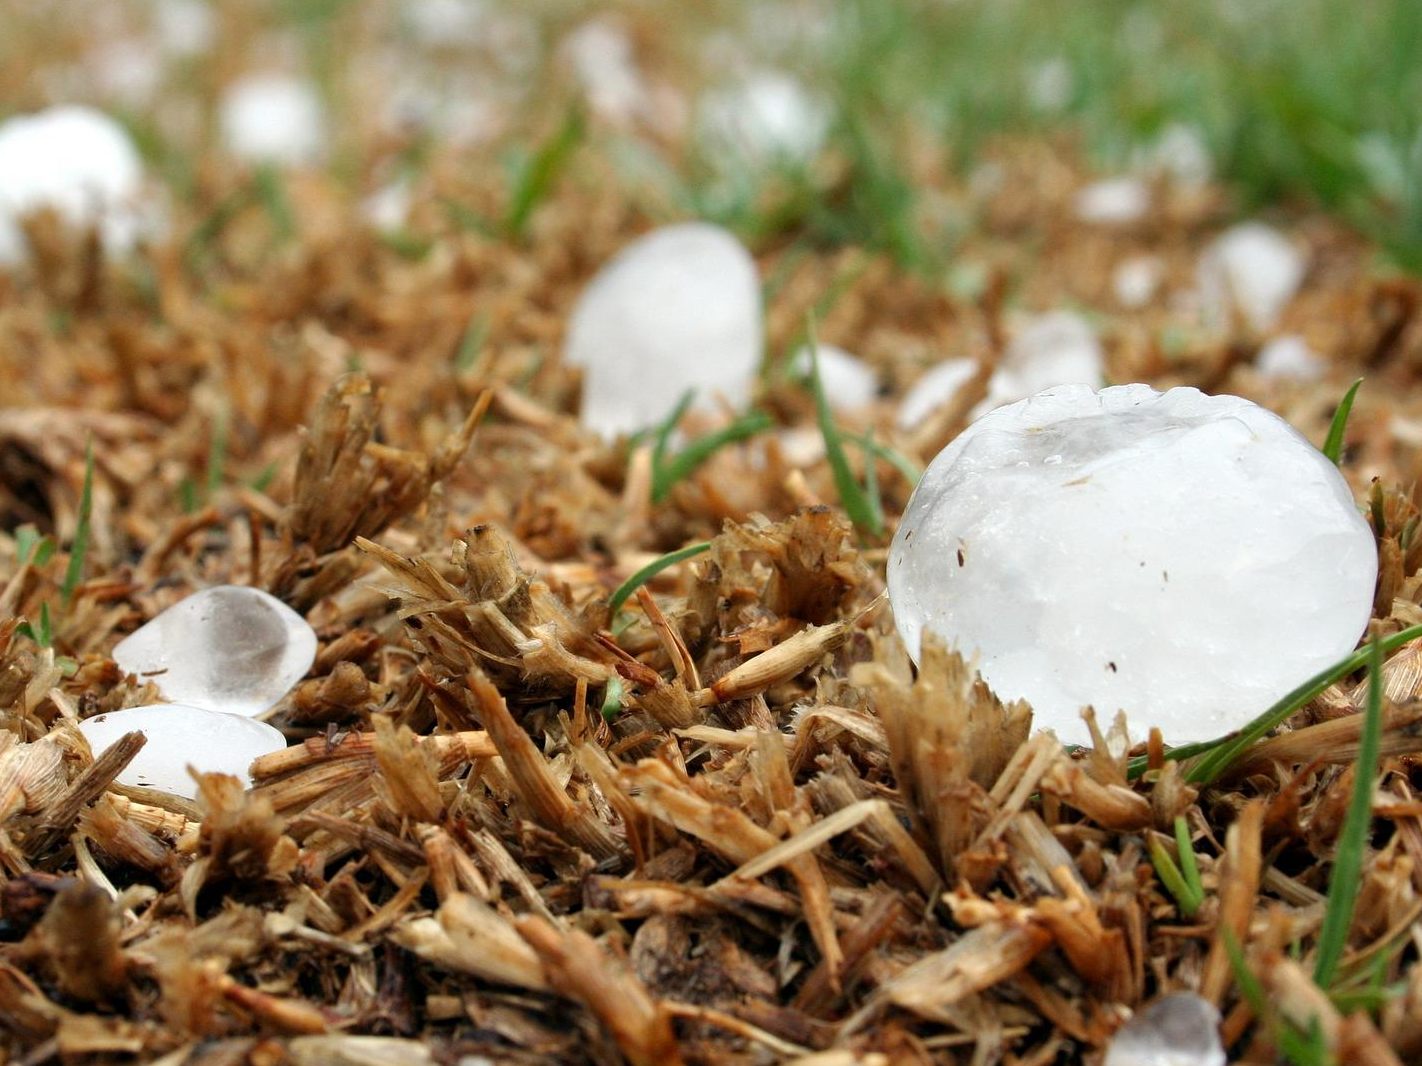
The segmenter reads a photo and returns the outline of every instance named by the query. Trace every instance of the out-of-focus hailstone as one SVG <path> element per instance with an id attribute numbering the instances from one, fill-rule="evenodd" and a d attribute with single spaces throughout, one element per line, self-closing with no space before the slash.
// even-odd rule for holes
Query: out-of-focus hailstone
<path id="1" fill-rule="evenodd" d="M 649 91 L 636 64 L 632 41 L 623 27 L 606 18 L 593 18 L 583 23 L 570 33 L 563 46 L 578 82 L 594 113 L 613 125 L 626 125 L 644 112 L 647 106 Z"/>
<path id="2" fill-rule="evenodd" d="M 211 710 L 246 716 L 256 716 L 276 704 L 302 678 L 314 660 L 318 639 L 307 621 L 284 604 L 261 590 L 240 586 L 218 586 L 195 593 L 157 615 L 114 647 L 113 657 L 120 669 L 155 683 L 166 700 Z"/>
<path id="3" fill-rule="evenodd" d="M 251 163 L 301 166 L 315 163 L 323 153 L 326 139 L 324 110 L 313 84 L 301 79 L 276 73 L 258 73 L 245 76 L 228 86 L 221 100 L 220 124 L 224 146 L 232 156 Z"/>
<path id="4" fill-rule="evenodd" d="M 1025 73 L 1025 90 L 1031 106 L 1039 113 L 1053 114 L 1063 110 L 1071 100 L 1075 89 L 1075 77 L 1072 67 L 1065 58 L 1058 56 L 1046 60 L 1029 67 Z"/>
<path id="5" fill-rule="evenodd" d="M 941 361 L 918 378 L 905 394 L 899 405 L 896 422 L 899 429 L 907 432 L 915 428 L 936 410 L 950 402 L 979 369 L 977 361 L 966 356 Z"/>
<path id="6" fill-rule="evenodd" d="M 983 677 L 1001 698 L 1029 700 L 1038 727 L 1051 728 L 1066 743 L 1090 743 L 1079 710 L 1090 704 L 1106 720 L 1124 708 L 1138 738 L 1155 725 L 1172 744 L 1208 739 L 1239 727 L 1301 682 L 1352 650 L 1370 615 L 1378 563 L 1373 538 L 1338 470 L 1283 420 L 1246 400 L 1179 387 L 1161 395 L 1143 384 L 1095 390 L 1080 385 L 1055 388 L 980 418 L 934 459 L 914 492 L 891 548 L 887 584 L 900 633 L 915 656 L 925 629 L 978 660 Z"/>
<path id="7" fill-rule="evenodd" d="M 1201 257 L 1197 269 L 1197 279 L 1204 315 L 1208 324 L 1217 328 L 1229 325 L 1232 311 L 1237 311 L 1255 331 L 1266 331 L 1274 325 L 1301 283 L 1305 270 L 1305 258 L 1289 240 L 1273 228 L 1261 223 L 1251 222 L 1234 226 L 1215 240 Z"/>
<path id="8" fill-rule="evenodd" d="M 96 756 L 127 733 L 137 731 L 146 734 L 146 744 L 116 779 L 122 784 L 159 790 L 191 799 L 196 797 L 198 787 L 187 771 L 189 765 L 202 773 L 224 773 L 238 777 L 246 788 L 250 786 L 249 766 L 256 757 L 286 748 L 284 735 L 271 726 L 247 717 L 179 704 L 154 704 L 102 714 L 84 720 L 78 725 Z"/>
<path id="9" fill-rule="evenodd" d="M 818 154 L 828 133 L 831 118 L 828 105 L 791 77 L 771 70 L 754 73 L 738 83 L 707 93 L 699 109 L 699 126 L 710 149 L 730 154 L 736 163 L 756 165 L 805 164 Z"/>
<path id="10" fill-rule="evenodd" d="M 1313 351 L 1302 337 L 1291 334 L 1275 338 L 1267 343 L 1256 356 L 1255 366 L 1259 373 L 1267 378 L 1286 379 L 1308 382 L 1320 380 L 1326 373 L 1327 365 L 1323 358 Z"/>
<path id="11" fill-rule="evenodd" d="M 647 427 L 664 418 L 688 389 L 695 389 L 700 405 L 712 408 L 718 395 L 737 409 L 748 404 L 762 352 L 762 314 L 759 281 L 755 261 L 735 237 L 718 226 L 695 222 L 661 227 L 631 243 L 604 267 L 581 295 L 571 315 L 565 347 L 565 360 L 584 369 L 581 423 L 608 438 Z"/>
<path id="12" fill-rule="evenodd" d="M 206 0 L 156 0 L 152 8 L 155 29 L 162 45 L 166 51 L 179 56 L 189 56 L 208 51 L 211 46 L 215 33 L 215 19 L 212 5 Z"/>
<path id="13" fill-rule="evenodd" d="M 821 383 L 830 406 L 836 411 L 847 413 L 861 410 L 873 403 L 877 396 L 879 383 L 878 375 L 874 368 L 858 357 L 834 345 L 820 344 L 816 348 Z M 793 358 L 791 369 L 798 376 L 809 377 L 812 368 L 810 347 L 806 346 L 800 349 Z"/>
<path id="14" fill-rule="evenodd" d="M 1056 385 L 1071 384 L 1100 385 L 1104 375 L 1104 355 L 1094 329 L 1081 315 L 1071 311 L 1057 310 L 1036 316 L 1028 320 L 1012 338 L 989 383 L 987 398 L 973 412 L 975 418 L 995 407 L 1014 402 Z"/>
<path id="15" fill-rule="evenodd" d="M 1226 1056 L 1219 1037 L 1220 1016 L 1213 1004 L 1193 993 L 1177 993 L 1161 997 L 1138 1013 L 1116 1033 L 1107 1049 L 1102 1066 L 1225 1066 Z"/>
<path id="16" fill-rule="evenodd" d="M 1122 261 L 1113 272 L 1112 280 L 1114 295 L 1122 307 L 1134 310 L 1145 306 L 1153 299 L 1163 280 L 1164 266 L 1159 257 L 1148 255 L 1138 255 Z"/>
<path id="17" fill-rule="evenodd" d="M 1212 178 L 1213 162 L 1209 148 L 1197 127 L 1181 123 L 1170 123 L 1161 131 L 1149 153 L 1149 162 L 1152 167 L 1166 174 L 1179 185 L 1193 187 L 1204 185 Z"/>
<path id="18" fill-rule="evenodd" d="M 22 225 L 25 216 L 45 210 L 54 211 L 65 224 L 78 228 L 97 227 L 106 250 L 117 255 L 129 251 L 151 223 L 149 206 L 143 202 L 143 171 L 140 156 L 124 129 L 110 117 L 88 107 L 65 105 L 0 122 L 0 266 L 14 266 L 24 261 L 27 251 Z"/>
<path id="19" fill-rule="evenodd" d="M 1142 180 L 1131 175 L 1095 181 L 1079 190 L 1075 200 L 1075 211 L 1080 221 L 1102 225 L 1126 225 L 1141 220 L 1150 209 L 1150 190 Z"/>

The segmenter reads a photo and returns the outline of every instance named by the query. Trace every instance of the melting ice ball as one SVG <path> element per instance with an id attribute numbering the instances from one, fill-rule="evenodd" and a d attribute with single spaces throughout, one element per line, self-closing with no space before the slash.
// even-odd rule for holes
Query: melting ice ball
<path id="1" fill-rule="evenodd" d="M 1225 1066 L 1226 1056 L 1218 1032 L 1221 1017 L 1213 1004 L 1193 993 L 1177 993 L 1162 997 L 1141 1011 L 1116 1033 L 1106 1052 L 1102 1066 Z"/>
<path id="2" fill-rule="evenodd" d="M 307 81 L 279 74 L 250 74 L 228 86 L 221 102 L 220 123 L 224 146 L 231 155 L 248 162 L 293 166 L 313 164 L 323 152 L 325 143 L 325 121 L 323 107 L 314 87 Z"/>
<path id="3" fill-rule="evenodd" d="M 705 222 L 664 226 L 634 241 L 601 270 L 580 297 L 569 322 L 564 359 L 585 369 L 581 422 L 608 438 L 654 425 L 671 411 L 687 389 L 696 389 L 699 403 L 710 406 L 718 395 L 737 408 L 748 404 L 762 352 L 762 315 L 759 282 L 754 259 L 733 235 Z"/>
<path id="4" fill-rule="evenodd" d="M 1125 709 L 1137 736 L 1156 725 L 1171 744 L 1208 739 L 1239 727 L 1301 682 L 1351 651 L 1369 619 L 1377 568 L 1374 540 L 1338 470 L 1282 419 L 1247 400 L 1180 387 L 1161 394 L 1142 384 L 1095 390 L 1084 386 L 1058 386 L 976 420 L 932 461 L 910 501 L 889 553 L 888 588 L 899 631 L 915 657 L 926 629 L 978 660 L 984 680 L 1003 698 L 1029 700 L 1038 726 L 1053 729 L 1065 743 L 1089 743 L 1079 711 L 1090 704 L 1105 718 Z"/>
<path id="5" fill-rule="evenodd" d="M 114 647 L 113 658 L 123 671 L 154 682 L 166 700 L 235 715 L 256 716 L 274 705 L 299 681 L 313 663 L 318 640 L 309 623 L 283 603 L 261 590 L 239 586 L 220 586 L 197 592 L 159 614 Z"/>
<path id="6" fill-rule="evenodd" d="M 129 250 L 144 230 L 146 213 L 141 202 L 143 173 L 140 155 L 121 125 L 99 111 L 84 106 L 57 106 L 34 114 L 14 117 L 0 124 L 0 266 L 14 266 L 24 261 L 27 248 L 21 224 L 27 214 L 47 209 L 56 212 L 63 222 L 76 227 L 97 226 L 107 249 L 120 254 Z"/>
<path id="7" fill-rule="evenodd" d="M 232 774 L 250 787 L 249 765 L 259 756 L 286 748 L 285 736 L 270 725 L 245 717 L 173 703 L 142 706 L 98 715 L 78 723 L 95 756 L 129 732 L 138 731 L 146 734 L 146 744 L 116 779 L 120 784 L 155 789 L 192 799 L 198 794 L 196 784 L 186 769 L 190 765 L 199 772 Z"/>
<path id="8" fill-rule="evenodd" d="M 1216 239 L 1201 257 L 1197 269 L 1197 280 L 1206 322 L 1215 327 L 1227 326 L 1232 310 L 1237 310 L 1247 324 L 1257 331 L 1265 331 L 1274 325 L 1300 285 L 1305 271 L 1305 258 L 1286 237 L 1267 225 L 1251 222 L 1235 226 Z"/>

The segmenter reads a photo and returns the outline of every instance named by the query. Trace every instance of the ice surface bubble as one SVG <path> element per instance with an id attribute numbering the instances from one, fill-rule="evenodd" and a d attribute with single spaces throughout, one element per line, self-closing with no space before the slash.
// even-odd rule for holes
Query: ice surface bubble
<path id="1" fill-rule="evenodd" d="M 27 248 L 21 224 L 27 214 L 52 209 L 64 223 L 77 227 L 97 226 L 107 250 L 120 254 L 132 248 L 147 226 L 150 213 L 142 203 L 143 173 L 140 155 L 121 125 L 99 111 L 83 106 L 58 106 L 30 115 L 17 116 L 0 123 L 0 266 L 14 266 L 24 261 Z"/>
<path id="2" fill-rule="evenodd" d="M 123 671 L 154 682 L 168 701 L 249 717 L 273 707 L 300 679 L 313 663 L 318 639 L 303 617 L 269 594 L 247 586 L 219 586 L 195 593 L 156 616 L 114 647 L 113 658 Z"/>
<path id="3" fill-rule="evenodd" d="M 220 122 L 224 146 L 231 155 L 247 162 L 291 166 L 308 165 L 318 160 L 325 147 L 325 122 L 323 106 L 312 83 L 282 74 L 249 74 L 228 87 L 221 101 Z"/>
<path id="4" fill-rule="evenodd" d="M 1217 328 L 1228 326 L 1232 312 L 1237 311 L 1251 328 L 1262 332 L 1273 326 L 1299 287 L 1305 271 L 1305 258 L 1286 237 L 1267 225 L 1251 222 L 1235 226 L 1216 239 L 1201 257 L 1197 269 L 1197 279 L 1206 323 Z"/>
<path id="5" fill-rule="evenodd" d="M 98 715 L 78 723 L 95 756 L 129 732 L 138 731 L 146 734 L 146 744 L 116 779 L 120 784 L 155 789 L 191 799 L 197 796 L 197 786 L 187 769 L 188 765 L 203 773 L 219 772 L 237 776 L 245 787 L 250 786 L 249 765 L 257 757 L 286 747 L 284 735 L 271 726 L 246 717 L 178 704 L 160 704 L 137 707 Z"/>
<path id="6" fill-rule="evenodd" d="M 840 348 L 820 343 L 815 349 L 818 359 L 820 377 L 828 402 L 834 410 L 841 412 L 859 411 L 872 404 L 878 393 L 879 378 L 873 367 L 858 357 Z M 811 349 L 806 345 L 797 351 L 791 362 L 791 371 L 799 376 L 808 377 L 811 372 Z"/>
<path id="7" fill-rule="evenodd" d="M 989 413 L 971 425 L 932 461 L 909 503 L 891 548 L 887 583 L 899 631 L 915 656 L 925 629 L 978 660 L 984 678 L 1002 698 L 1029 700 L 1038 727 L 1053 729 L 1065 743 L 1089 742 L 1079 711 L 1090 704 L 1105 718 L 1125 709 L 1137 738 L 1156 725 L 1171 744 L 1208 739 L 1239 727 L 1301 682 L 1352 650 L 1370 615 L 1378 564 L 1373 538 L 1338 470 L 1281 418 L 1243 399 L 1179 387 L 1161 395 L 1143 384 L 1095 390 L 1084 386 L 1059 387 Z"/>
<path id="8" fill-rule="evenodd" d="M 699 403 L 710 406 L 718 396 L 737 408 L 748 404 L 763 348 L 760 286 L 755 261 L 735 237 L 720 227 L 696 222 L 662 227 L 636 240 L 605 266 L 581 295 L 569 322 L 564 358 L 584 369 L 581 422 L 609 438 L 647 427 L 664 418 L 688 389 L 696 389 Z"/>
<path id="9" fill-rule="evenodd" d="M 1225 1066 L 1226 1056 L 1219 1037 L 1220 1015 L 1214 1006 L 1194 993 L 1177 993 L 1162 997 L 1141 1011 L 1116 1033 L 1106 1052 L 1102 1066 Z"/>

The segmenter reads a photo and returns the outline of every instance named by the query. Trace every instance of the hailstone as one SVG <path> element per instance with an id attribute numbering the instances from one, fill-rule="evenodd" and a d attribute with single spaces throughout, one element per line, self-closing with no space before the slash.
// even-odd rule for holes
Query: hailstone
<path id="1" fill-rule="evenodd" d="M 1262 333 L 1273 326 L 1299 287 L 1305 272 L 1305 258 L 1286 237 L 1267 225 L 1251 222 L 1235 226 L 1216 239 L 1201 257 L 1197 269 L 1197 278 L 1205 319 L 1211 326 L 1222 327 L 1228 324 L 1232 311 L 1237 311 L 1251 328 Z"/>
<path id="2" fill-rule="evenodd" d="M 1102 1066 L 1225 1066 L 1226 1056 L 1219 1035 L 1220 1016 L 1218 1010 L 1207 1000 L 1193 993 L 1185 992 L 1163 996 L 1138 1013 L 1116 1033 L 1106 1051 Z"/>
<path id="3" fill-rule="evenodd" d="M 103 113 L 84 106 L 56 106 L 31 115 L 21 115 L 0 123 L 0 266 L 16 266 L 24 261 L 28 252 L 21 223 L 28 214 L 52 209 L 64 223 L 76 227 L 97 227 L 107 251 L 121 254 L 132 248 L 150 221 L 150 209 L 143 202 L 143 169 L 139 154 L 123 127 Z"/>
<path id="4" fill-rule="evenodd" d="M 178 704 L 155 704 L 101 714 L 78 723 L 95 756 L 129 732 L 143 732 L 147 743 L 115 779 L 122 784 L 159 790 L 191 799 L 196 798 L 197 787 L 187 768 L 206 773 L 225 773 L 238 777 L 244 786 L 250 786 L 249 766 L 256 757 L 286 748 L 284 735 L 270 725 L 246 717 Z"/>
<path id="5" fill-rule="evenodd" d="M 737 408 L 748 404 L 762 354 L 763 332 L 760 286 L 755 261 L 735 237 L 718 226 L 696 222 L 661 227 L 633 242 L 601 270 L 580 297 L 569 322 L 564 359 L 584 369 L 581 421 L 607 438 L 649 427 L 665 417 L 688 389 L 695 389 L 700 404 L 711 406 L 718 397 Z"/>
<path id="6" fill-rule="evenodd" d="M 900 402 L 895 423 L 901 431 L 909 431 L 915 428 L 936 410 L 947 404 L 978 371 L 979 363 L 970 357 L 958 357 L 940 362 L 920 376 L 905 394 Z"/>
<path id="7" fill-rule="evenodd" d="M 878 375 L 873 367 L 855 355 L 833 345 L 819 344 L 815 349 L 821 383 L 830 406 L 839 413 L 860 411 L 872 404 L 877 396 L 879 384 Z M 811 349 L 806 346 L 798 350 L 792 360 L 791 369 L 796 375 L 807 377 L 811 374 Z"/>
<path id="8" fill-rule="evenodd" d="M 220 125 L 225 148 L 234 157 L 251 163 L 300 166 L 315 163 L 324 151 L 326 135 L 324 110 L 313 84 L 282 74 L 249 74 L 228 86 L 220 104 Z"/>
<path id="9" fill-rule="evenodd" d="M 1327 373 L 1327 365 L 1323 358 L 1312 350 L 1301 336 L 1291 334 L 1278 337 L 1270 341 L 1260 350 L 1255 359 L 1255 367 L 1263 377 L 1278 379 L 1285 379 L 1308 382 L 1320 380 Z"/>
<path id="10" fill-rule="evenodd" d="M 1125 225 L 1136 222 L 1145 217 L 1150 208 L 1150 191 L 1144 181 L 1132 176 L 1122 176 L 1093 182 L 1079 190 L 1075 200 L 1075 212 L 1080 221 L 1101 225 Z"/>
<path id="11" fill-rule="evenodd" d="M 1089 704 L 1105 719 L 1124 709 L 1138 736 L 1157 725 L 1170 744 L 1204 740 L 1237 729 L 1293 688 L 1353 649 L 1370 616 L 1378 564 L 1374 540 L 1338 470 L 1282 419 L 1247 400 L 1180 387 L 1161 394 L 1142 384 L 1093 390 L 1081 385 L 1054 388 L 983 416 L 932 461 L 909 503 L 889 553 L 888 588 L 899 631 L 915 657 L 926 629 L 978 660 L 983 677 L 1001 698 L 1029 700 L 1038 726 L 1053 729 L 1065 743 L 1089 742 L 1080 711 Z"/>
<path id="12" fill-rule="evenodd" d="M 710 92 L 700 105 L 699 124 L 709 148 L 729 154 L 739 163 L 755 166 L 781 163 L 802 165 L 812 160 L 822 147 L 829 131 L 831 115 L 827 104 L 790 76 L 774 71 L 759 71 L 739 83 Z"/>

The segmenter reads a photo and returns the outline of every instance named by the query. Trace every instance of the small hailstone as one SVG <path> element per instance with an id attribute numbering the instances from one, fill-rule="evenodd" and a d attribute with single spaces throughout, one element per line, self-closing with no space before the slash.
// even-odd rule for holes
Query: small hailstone
<path id="1" fill-rule="evenodd" d="M 858 357 L 836 346 L 819 343 L 817 350 L 820 379 L 830 406 L 838 412 L 850 412 L 862 410 L 873 403 L 878 394 L 879 380 L 875 369 Z M 809 346 L 800 349 L 793 358 L 790 368 L 795 375 L 809 378 L 811 371 L 811 354 Z"/>
<path id="2" fill-rule="evenodd" d="M 409 179 L 402 177 L 390 182 L 364 199 L 361 204 L 361 216 L 376 230 L 383 233 L 396 233 L 404 229 L 408 220 L 412 199 Z"/>
<path id="3" fill-rule="evenodd" d="M 113 658 L 122 671 L 155 683 L 166 700 L 238 715 L 255 716 L 275 705 L 302 678 L 314 660 L 318 639 L 307 621 L 284 604 L 261 590 L 240 586 L 218 586 L 195 593 L 165 610 L 114 647 Z"/>
<path id="4" fill-rule="evenodd" d="M 593 18 L 583 23 L 570 33 L 563 46 L 578 82 L 594 113 L 606 121 L 617 125 L 629 123 L 645 110 L 648 100 L 648 89 L 636 64 L 632 40 L 621 26 L 605 18 Z"/>
<path id="5" fill-rule="evenodd" d="M 190 56 L 210 50 L 216 31 L 215 18 L 212 5 L 205 0 L 154 0 L 153 15 L 158 37 L 165 50 L 174 55 Z"/>
<path id="6" fill-rule="evenodd" d="M 1266 378 L 1287 379 L 1306 382 L 1317 381 L 1326 375 L 1327 363 L 1309 347 L 1302 337 L 1290 334 L 1274 338 L 1261 349 L 1255 359 L 1255 367 Z"/>
<path id="7" fill-rule="evenodd" d="M 1075 77 L 1072 67 L 1065 58 L 1057 56 L 1035 64 L 1026 71 L 1025 86 L 1029 102 L 1036 111 L 1048 114 L 1054 114 L 1064 109 L 1070 101 L 1075 89 Z"/>
<path id="8" fill-rule="evenodd" d="M 143 202 L 143 171 L 140 155 L 121 125 L 102 113 L 84 106 L 58 106 L 30 115 L 21 115 L 0 123 L 0 266 L 13 266 L 23 262 L 28 252 L 21 223 L 27 214 L 52 209 L 68 226 L 97 227 L 107 250 L 120 254 L 131 249 L 147 227 L 147 206 Z"/>
<path id="9" fill-rule="evenodd" d="M 609 438 L 650 426 L 665 417 L 688 389 L 695 389 L 701 405 L 711 407 L 718 396 L 738 409 L 748 404 L 762 353 L 762 314 L 759 282 L 755 261 L 734 236 L 717 226 L 695 222 L 662 227 L 636 240 L 604 267 L 581 295 L 571 315 L 565 347 L 565 360 L 585 369 L 581 422 Z"/>
<path id="10" fill-rule="evenodd" d="M 1114 1035 L 1101 1066 L 1225 1066 L 1226 1056 L 1218 1032 L 1221 1017 L 1213 1004 L 1193 993 L 1178 993 L 1161 997 L 1138 1013 Z"/>
<path id="11" fill-rule="evenodd" d="M 1261 223 L 1251 222 L 1235 226 L 1216 239 L 1201 257 L 1197 270 L 1197 279 L 1206 320 L 1210 325 L 1221 327 L 1228 324 L 1232 310 L 1237 310 L 1252 329 L 1263 332 L 1273 326 L 1301 283 L 1305 270 L 1304 257 L 1290 241 L 1276 230 Z"/>
<path id="12" fill-rule="evenodd" d="M 1075 198 L 1075 212 L 1080 221 L 1101 225 L 1125 225 L 1140 221 L 1150 210 L 1150 191 L 1143 181 L 1130 175 L 1093 182 L 1080 190 Z"/>
<path id="13" fill-rule="evenodd" d="M 1081 385 L 1055 388 L 979 418 L 932 461 L 911 499 L 890 550 L 887 585 L 900 633 L 915 656 L 925 629 L 979 659 L 982 676 L 1001 698 L 1029 700 L 1038 726 L 1053 729 L 1065 743 L 1090 742 L 1079 710 L 1089 704 L 1106 720 L 1123 708 L 1139 736 L 1158 725 L 1170 744 L 1204 740 L 1238 728 L 1304 680 L 1351 651 L 1370 617 L 1377 567 L 1375 542 L 1338 470 L 1280 417 L 1241 398 L 1176 387 L 1163 395 L 1142 384 L 1095 390 Z"/>
<path id="14" fill-rule="evenodd" d="M 1209 148 L 1199 130 L 1194 126 L 1176 122 L 1169 124 L 1160 132 L 1149 153 L 1149 161 L 1152 167 L 1168 175 L 1176 184 L 1184 186 L 1202 186 L 1212 178 L 1213 164 Z"/>
<path id="15" fill-rule="evenodd" d="M 1117 265 L 1112 277 L 1113 292 L 1119 304 L 1123 307 L 1134 310 L 1146 306 L 1156 294 L 1163 279 L 1164 267 L 1158 256 L 1142 255 L 1129 258 Z"/>
<path id="16" fill-rule="evenodd" d="M 198 772 L 230 774 L 239 778 L 245 787 L 250 787 L 249 766 L 255 758 L 287 747 L 283 734 L 271 726 L 247 717 L 179 704 L 153 704 L 102 714 L 80 721 L 79 726 L 95 756 L 129 732 L 138 731 L 147 736 L 145 745 L 115 780 L 122 784 L 154 789 L 191 799 L 197 798 L 197 786 L 187 769 L 190 764 Z"/>
<path id="17" fill-rule="evenodd" d="M 222 98 L 220 109 L 220 123 L 224 147 L 233 156 L 248 162 L 300 166 L 314 163 L 323 154 L 326 136 L 324 110 L 313 84 L 284 74 L 249 74 L 228 86 Z"/>
<path id="18" fill-rule="evenodd" d="M 710 147 L 731 153 L 737 162 L 758 165 L 782 163 L 805 164 L 818 154 L 829 131 L 830 111 L 824 100 L 813 95 L 792 77 L 776 72 L 760 72 L 737 84 L 708 93 L 700 108 L 700 125 Z"/>
<path id="19" fill-rule="evenodd" d="M 1104 355 L 1094 329 L 1082 316 L 1071 311 L 1059 310 L 1033 317 L 1014 335 L 989 383 L 987 398 L 973 411 L 973 418 L 1004 404 L 1014 402 L 1056 385 L 1073 384 L 1099 385 L 1104 377 Z"/>
<path id="20" fill-rule="evenodd" d="M 914 429 L 936 410 L 950 402 L 978 370 L 979 364 L 973 358 L 961 357 L 940 362 L 918 378 L 900 401 L 896 419 L 897 428 L 906 432 Z"/>

